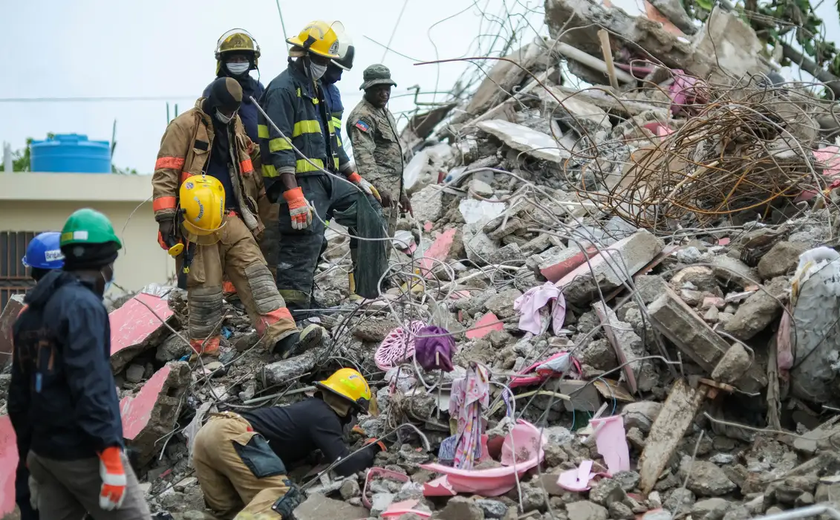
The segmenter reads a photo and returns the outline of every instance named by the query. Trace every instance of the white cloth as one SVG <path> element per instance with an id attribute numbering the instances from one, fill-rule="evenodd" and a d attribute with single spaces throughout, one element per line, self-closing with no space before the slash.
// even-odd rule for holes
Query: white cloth
<path id="1" fill-rule="evenodd" d="M 520 313 L 519 329 L 537 335 L 547 331 L 549 324 L 549 316 L 554 333 L 557 334 L 562 329 L 565 319 L 566 305 L 563 293 L 557 286 L 548 281 L 542 286 L 532 288 L 514 301 L 514 310 Z"/>

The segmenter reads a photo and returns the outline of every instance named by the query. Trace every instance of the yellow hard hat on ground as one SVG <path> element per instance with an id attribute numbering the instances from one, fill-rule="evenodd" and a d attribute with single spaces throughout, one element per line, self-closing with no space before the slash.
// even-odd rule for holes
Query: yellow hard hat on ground
<path id="1" fill-rule="evenodd" d="M 311 22 L 305 26 L 298 36 L 291 37 L 286 41 L 293 46 L 299 47 L 307 51 L 326 58 L 334 59 L 339 58 L 339 42 L 337 33 L 328 22 L 318 20 Z"/>
<path id="2" fill-rule="evenodd" d="M 201 243 L 215 243 L 218 239 L 217 232 L 221 230 L 225 223 L 224 217 L 225 205 L 225 189 L 219 180 L 211 176 L 203 175 L 196 175 L 188 178 L 182 183 L 179 192 L 180 206 L 183 213 L 183 225 L 188 234 L 196 237 L 189 237 L 191 241 Z M 207 237 L 203 241 L 195 238 Z"/>
<path id="3" fill-rule="evenodd" d="M 349 368 L 341 368 L 324 381 L 316 382 L 315 386 L 321 390 L 330 392 L 349 401 L 363 411 L 367 413 L 371 398 L 371 390 L 366 380 L 357 370 Z"/>

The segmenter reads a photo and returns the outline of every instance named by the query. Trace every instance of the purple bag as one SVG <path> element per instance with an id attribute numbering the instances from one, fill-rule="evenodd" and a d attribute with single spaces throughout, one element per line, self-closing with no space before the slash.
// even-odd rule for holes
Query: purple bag
<path id="1" fill-rule="evenodd" d="M 419 330 L 415 339 L 415 355 L 418 363 L 426 370 L 439 369 L 450 372 L 454 369 L 451 359 L 456 350 L 455 340 L 446 329 L 435 326 L 428 326 Z"/>

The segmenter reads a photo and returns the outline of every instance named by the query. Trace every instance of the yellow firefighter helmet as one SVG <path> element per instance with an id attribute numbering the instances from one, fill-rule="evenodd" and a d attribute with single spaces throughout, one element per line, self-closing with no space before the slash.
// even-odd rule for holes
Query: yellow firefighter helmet
<path id="1" fill-rule="evenodd" d="M 183 216 L 183 226 L 187 233 L 190 241 L 202 244 L 218 242 L 218 233 L 223 227 L 225 223 L 224 215 L 225 207 L 225 189 L 219 180 L 211 176 L 203 175 L 196 175 L 188 178 L 182 183 L 179 192 L 180 205 Z"/>
<path id="2" fill-rule="evenodd" d="M 291 37 L 286 41 L 293 46 L 301 48 L 305 50 L 326 58 L 334 59 L 339 58 L 339 42 L 337 33 L 328 22 L 319 20 L 308 23 L 303 29 L 298 36 Z"/>
<path id="3" fill-rule="evenodd" d="M 324 381 L 316 382 L 315 386 L 321 390 L 330 392 L 349 401 L 363 411 L 367 413 L 371 398 L 371 391 L 367 381 L 357 370 L 349 368 L 341 368 Z"/>

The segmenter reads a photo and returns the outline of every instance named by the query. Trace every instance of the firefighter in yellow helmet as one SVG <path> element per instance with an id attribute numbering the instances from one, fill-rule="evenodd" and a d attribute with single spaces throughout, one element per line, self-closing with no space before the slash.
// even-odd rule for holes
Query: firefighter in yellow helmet
<path id="1" fill-rule="evenodd" d="M 234 285 L 255 329 L 262 337 L 262 345 L 285 358 L 320 341 L 323 330 L 314 326 L 300 332 L 275 285 L 256 240 L 264 230 L 255 204 L 262 188 L 248 153 L 250 142 L 238 113 L 242 98 L 242 88 L 233 78 L 219 78 L 211 85 L 208 97 L 199 99 L 194 107 L 172 121 L 163 136 L 152 180 L 154 213 L 159 226 L 159 244 L 175 258 L 178 272 L 186 275 L 179 280 L 188 293 L 190 343 L 197 354 L 219 356 L 223 310 L 223 277 L 227 276 Z"/>
<path id="2" fill-rule="evenodd" d="M 343 147 L 338 144 L 331 106 L 324 94 L 322 79 L 332 60 L 340 59 L 339 33 L 345 33 L 339 22 L 313 21 L 297 35 L 287 40 L 291 46 L 288 68 L 270 83 L 260 103 L 268 118 L 261 114 L 259 127 L 263 177 L 269 201 L 279 201 L 279 226 L 280 232 L 276 279 L 279 291 L 291 309 L 311 309 L 314 277 L 322 245 L 325 228 L 323 220 L 335 215 L 336 220 L 355 231 L 360 222 L 366 225 L 365 238 L 381 239 L 384 235 L 376 225 L 366 226 L 372 220 L 381 220 L 381 209 L 377 190 L 356 172 Z M 386 260 L 368 258 L 368 266 L 375 265 L 384 273 Z M 358 243 L 351 239 L 351 250 L 355 252 Z M 372 277 L 378 282 L 381 272 Z M 313 207 L 319 217 L 313 217 Z"/>
<path id="3" fill-rule="evenodd" d="M 371 399 L 371 390 L 365 378 L 356 370 L 344 367 L 315 385 L 318 390 L 314 397 L 288 406 L 269 407 L 237 414 L 229 412 L 214 416 L 201 428 L 196 437 L 193 463 L 207 505 L 221 520 L 229 520 L 240 512 L 252 515 L 268 514 L 268 518 L 292 518 L 291 513 L 302 497 L 287 477 L 289 467 L 307 458 L 316 450 L 320 450 L 325 464 L 331 464 L 340 458 L 347 459 L 332 470 L 340 476 L 347 476 L 372 466 L 376 454 L 385 448 L 383 444 L 368 441 L 369 447 L 348 458 L 350 451 L 344 440 L 343 429 L 358 413 L 366 413 Z"/>

